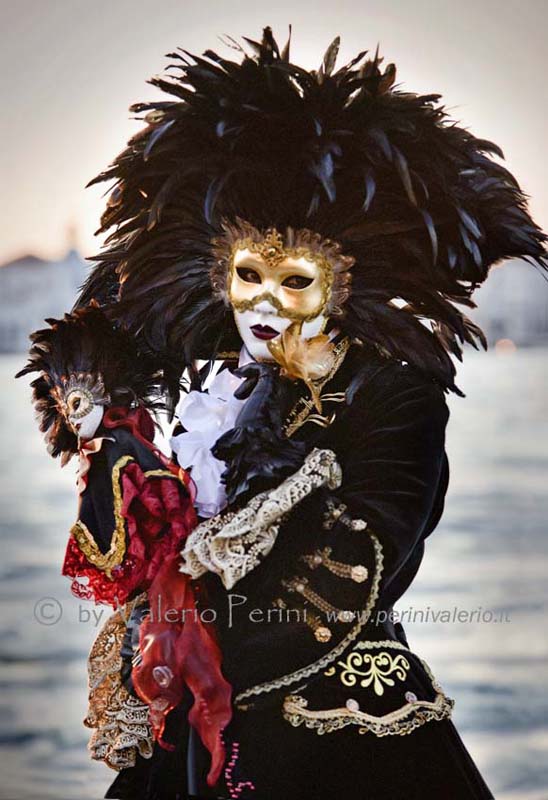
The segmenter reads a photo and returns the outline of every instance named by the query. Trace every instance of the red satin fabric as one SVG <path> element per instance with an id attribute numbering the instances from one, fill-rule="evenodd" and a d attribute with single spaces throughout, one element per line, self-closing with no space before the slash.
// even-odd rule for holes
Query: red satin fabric
<path id="1" fill-rule="evenodd" d="M 226 757 L 221 732 L 230 721 L 232 712 L 231 701 L 232 686 L 224 679 L 221 670 L 222 655 L 216 639 L 214 625 L 201 620 L 196 605 L 195 582 L 179 571 L 179 558 L 172 556 L 157 574 L 148 592 L 151 612 L 141 625 L 140 638 L 141 663 L 133 668 L 132 677 L 137 694 L 150 706 L 152 724 L 158 741 L 165 747 L 169 747 L 162 739 L 166 716 L 182 699 L 184 685 L 188 686 L 194 698 L 194 703 L 188 714 L 189 722 L 197 731 L 204 745 L 210 751 L 212 760 L 207 780 L 211 787 L 218 781 Z"/>
<path id="2" fill-rule="evenodd" d="M 155 431 L 154 422 L 150 414 L 145 407 L 139 406 L 134 409 L 129 409 L 123 406 L 113 406 L 106 410 L 102 421 L 105 427 L 110 429 L 122 427 L 128 430 L 134 435 L 149 446 L 153 443 Z"/>

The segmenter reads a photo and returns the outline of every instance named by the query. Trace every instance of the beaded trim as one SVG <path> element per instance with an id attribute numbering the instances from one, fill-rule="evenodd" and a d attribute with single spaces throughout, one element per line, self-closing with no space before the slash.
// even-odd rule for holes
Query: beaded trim
<path id="1" fill-rule="evenodd" d="M 235 699 L 236 704 L 247 698 L 278 689 L 314 674 L 330 665 L 332 661 L 343 653 L 349 644 L 353 642 L 370 619 L 374 606 L 378 598 L 380 582 L 383 570 L 383 553 L 381 544 L 378 538 L 373 532 L 369 531 L 375 553 L 375 570 L 372 580 L 371 589 L 363 612 L 359 613 L 357 623 L 340 642 L 320 659 L 307 666 L 273 680 L 253 686 L 237 695 Z"/>
<path id="2" fill-rule="evenodd" d="M 79 519 L 72 527 L 70 533 L 74 538 L 79 548 L 84 554 L 89 562 L 101 570 L 112 580 L 112 570 L 121 563 L 125 555 L 126 543 L 126 534 L 124 518 L 122 514 L 122 492 L 120 482 L 120 473 L 129 462 L 134 461 L 133 457 L 127 455 L 120 458 L 113 467 L 112 476 L 113 506 L 115 525 L 109 550 L 105 553 L 101 552 L 92 534 L 83 522 Z"/>
<path id="3" fill-rule="evenodd" d="M 410 701 L 400 708 L 385 715 L 376 716 L 346 707 L 313 711 L 308 709 L 308 701 L 300 695 L 288 695 L 284 700 L 282 711 L 284 718 L 295 727 L 304 724 L 307 728 L 315 730 L 319 735 L 333 732 L 349 725 L 359 725 L 358 733 L 363 734 L 370 732 L 379 737 L 390 735 L 405 735 L 429 721 L 438 721 L 451 716 L 454 703 L 452 699 L 438 692 L 434 701 Z"/>
<path id="4" fill-rule="evenodd" d="M 245 789 L 251 791 L 255 791 L 255 786 L 252 781 L 238 781 L 238 783 L 234 783 L 233 776 L 233 771 L 239 756 L 239 742 L 233 742 L 232 745 L 230 758 L 224 772 L 226 784 L 230 794 L 230 798 L 236 800 Z"/>

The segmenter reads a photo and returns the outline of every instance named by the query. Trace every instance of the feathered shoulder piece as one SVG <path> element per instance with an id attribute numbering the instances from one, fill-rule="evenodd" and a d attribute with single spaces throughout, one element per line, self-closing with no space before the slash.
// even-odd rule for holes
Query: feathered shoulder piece
<path id="1" fill-rule="evenodd" d="M 158 407 L 159 379 L 155 367 L 138 350 L 132 337 L 127 333 L 116 329 L 97 305 L 93 303 L 59 319 L 46 319 L 49 327 L 32 333 L 30 337 L 32 343 L 29 353 L 29 361 L 16 377 L 36 372 L 40 375 L 32 381 L 33 399 L 41 431 L 45 434 L 49 452 L 55 457 L 63 453 L 65 457 L 78 450 L 78 438 L 67 422 L 65 406 L 72 393 L 80 402 L 83 398 L 94 404 L 131 407 L 139 405 L 154 409 Z"/>
<path id="2" fill-rule="evenodd" d="M 487 277 L 489 266 L 506 257 L 522 257 L 546 269 L 545 236 L 531 219 L 519 184 L 500 161 L 503 156 L 496 144 L 477 137 L 449 118 L 437 94 L 417 95 L 395 84 L 396 67 L 364 51 L 337 70 L 338 37 L 329 47 L 318 70 L 309 71 L 290 60 L 289 43 L 281 49 L 266 27 L 261 42 L 245 39 L 249 52 L 231 41 L 239 60 L 228 59 L 208 49 L 201 58 L 180 50 L 171 54 L 170 75 L 150 81 L 165 93 L 165 99 L 131 107 L 147 124 L 97 181 L 114 181 L 100 231 L 113 230 L 82 294 L 84 304 L 94 295 L 115 304 L 115 314 L 161 359 L 171 360 L 181 370 L 196 358 L 210 359 L 239 343 L 227 301 L 212 289 L 211 275 L 219 282 L 218 245 L 239 219 L 260 232 L 305 230 L 337 244 L 339 253 L 354 260 L 349 290 L 336 325 L 345 333 L 417 365 L 448 388 L 455 389 L 452 354 L 460 358 L 462 344 L 482 342 L 481 333 L 456 306 L 472 306 L 471 293 Z"/>

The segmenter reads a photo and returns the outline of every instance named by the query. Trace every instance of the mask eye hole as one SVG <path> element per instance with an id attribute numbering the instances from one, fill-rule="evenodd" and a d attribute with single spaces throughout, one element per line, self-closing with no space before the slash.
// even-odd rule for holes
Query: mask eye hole
<path id="1" fill-rule="evenodd" d="M 262 279 L 258 272 L 251 268 L 245 267 L 238 267 L 236 271 L 239 277 L 245 282 L 249 283 L 258 284 L 262 283 Z"/>
<path id="2" fill-rule="evenodd" d="M 93 404 L 89 397 L 83 392 L 79 390 L 76 390 L 71 392 L 66 401 L 67 415 L 74 418 L 81 418 L 87 415 L 91 411 Z"/>
<path id="3" fill-rule="evenodd" d="M 299 275 L 293 275 L 288 277 L 283 281 L 282 285 L 288 288 L 297 290 L 301 290 L 310 286 L 314 279 L 305 276 Z"/>

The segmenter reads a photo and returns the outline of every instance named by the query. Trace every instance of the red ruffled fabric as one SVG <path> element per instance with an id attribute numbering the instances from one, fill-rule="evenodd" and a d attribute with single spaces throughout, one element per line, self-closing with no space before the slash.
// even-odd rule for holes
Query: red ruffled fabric
<path id="1" fill-rule="evenodd" d="M 123 562 L 112 570 L 112 578 L 90 563 L 72 535 L 68 542 L 62 572 L 66 576 L 74 578 L 71 588 L 78 597 L 90 599 L 116 607 L 125 603 L 136 590 L 142 591 L 148 588 L 165 559 L 173 553 L 178 554 L 184 540 L 195 524 L 196 518 L 192 502 L 183 486 L 170 477 L 147 477 L 135 462 L 130 462 L 121 473 L 122 501 L 121 513 L 125 520 L 127 531 L 127 547 Z M 82 577 L 87 578 L 87 585 L 81 582 Z"/>
<path id="2" fill-rule="evenodd" d="M 104 413 L 103 424 L 108 429 L 122 428 L 128 431 L 154 454 L 166 470 L 180 481 L 159 477 L 147 478 L 136 462 L 129 463 L 121 475 L 123 505 L 121 511 L 126 521 L 128 543 L 123 562 L 112 570 L 112 578 L 90 563 L 71 535 L 67 545 L 62 574 L 74 578 L 71 587 L 72 592 L 80 598 L 110 605 L 116 608 L 124 603 L 137 589 L 144 590 L 149 586 L 163 560 L 172 553 L 180 550 L 184 539 L 197 523 L 193 505 L 195 488 L 189 475 L 175 465 L 154 446 L 153 441 L 155 431 L 152 417 L 143 406 L 131 410 L 124 407 L 111 407 Z"/>

